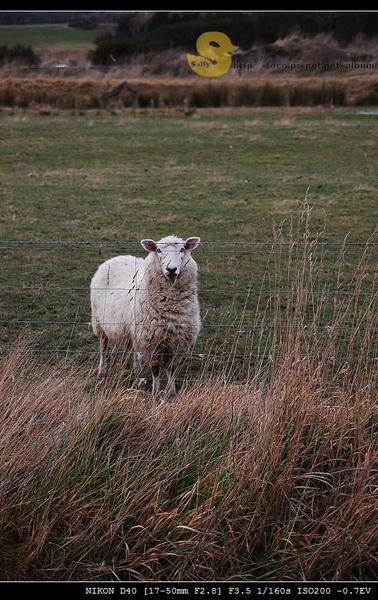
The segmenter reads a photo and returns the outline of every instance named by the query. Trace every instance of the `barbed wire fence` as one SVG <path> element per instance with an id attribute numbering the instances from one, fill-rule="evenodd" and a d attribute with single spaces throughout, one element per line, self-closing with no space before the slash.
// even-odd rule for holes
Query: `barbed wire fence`
<path id="1" fill-rule="evenodd" d="M 378 367 L 378 310 L 377 287 L 378 243 L 372 240 L 367 243 L 351 242 L 286 241 L 276 240 L 267 242 L 203 241 L 193 255 L 199 267 L 199 293 L 202 321 L 202 330 L 186 368 L 195 374 L 207 370 L 227 373 L 241 381 L 249 376 L 255 365 L 282 356 L 288 348 L 288 340 L 300 335 L 302 352 L 311 351 L 316 347 L 329 354 L 330 361 L 337 365 L 359 362 L 362 352 L 369 369 Z M 144 257 L 145 252 L 137 241 L 45 241 L 1 240 L 0 244 L 1 268 L 0 281 L 0 356 L 9 355 L 20 336 L 33 334 L 32 352 L 50 360 L 71 356 L 80 361 L 93 357 L 93 364 L 97 366 L 98 340 L 91 330 L 89 288 L 90 280 L 100 263 L 115 255 L 130 254 Z M 121 348 L 112 351 L 122 353 Z"/>

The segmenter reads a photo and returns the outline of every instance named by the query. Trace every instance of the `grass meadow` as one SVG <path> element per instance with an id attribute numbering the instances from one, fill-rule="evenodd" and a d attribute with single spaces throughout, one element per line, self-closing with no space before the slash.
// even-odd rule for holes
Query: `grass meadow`
<path id="1" fill-rule="evenodd" d="M 375 580 L 378 576 L 378 486 L 377 171 L 377 133 L 374 114 L 354 110 L 201 110 L 189 115 L 175 110 L 47 111 L 3 110 L 0 114 L 1 363 L 0 384 L 0 572 L 2 580 Z M 200 296 L 203 326 L 196 348 L 181 370 L 178 404 L 154 405 L 148 390 L 137 389 L 128 374 L 129 356 L 113 351 L 107 382 L 96 383 L 97 343 L 89 327 L 89 281 L 99 263 L 117 253 L 144 254 L 138 240 L 174 233 L 183 237 L 200 235 L 202 242 L 194 254 L 200 269 Z"/>
<path id="2" fill-rule="evenodd" d="M 87 50 L 94 47 L 94 41 L 97 34 L 92 30 L 77 29 L 61 25 L 52 25 L 30 25 L 26 26 L 22 25 L 4 25 L 0 26 L 0 39 L 2 45 L 13 46 L 19 44 L 25 46 L 38 47 L 38 49 L 61 49 L 67 48 L 71 50 L 83 48 Z"/>

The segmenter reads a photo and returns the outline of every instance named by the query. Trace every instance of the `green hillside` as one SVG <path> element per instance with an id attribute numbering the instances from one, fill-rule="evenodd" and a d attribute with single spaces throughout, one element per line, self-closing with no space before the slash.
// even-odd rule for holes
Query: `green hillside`
<path id="1" fill-rule="evenodd" d="M 78 48 L 89 49 L 93 47 L 96 34 L 94 30 L 77 29 L 60 25 L 21 25 L 3 26 L 0 26 L 0 45 L 13 46 L 19 44 L 36 48 Z"/>

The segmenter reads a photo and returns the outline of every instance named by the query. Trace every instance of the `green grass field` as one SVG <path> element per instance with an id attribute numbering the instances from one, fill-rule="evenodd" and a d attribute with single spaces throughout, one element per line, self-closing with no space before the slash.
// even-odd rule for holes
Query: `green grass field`
<path id="1" fill-rule="evenodd" d="M 348 233 L 352 241 L 365 241 L 375 225 L 377 188 L 377 135 L 374 116 L 354 113 L 315 113 L 291 114 L 258 111 L 244 114 L 201 114 L 196 117 L 117 114 L 86 114 L 82 116 L 66 113 L 46 116 L 32 113 L 1 114 L 2 137 L 1 152 L 2 176 L 2 195 L 1 236 L 6 239 L 83 240 L 139 239 L 148 230 L 156 236 L 172 231 L 182 232 L 195 228 L 207 241 L 269 241 L 272 237 L 272 218 L 277 223 L 295 213 L 310 186 L 310 203 L 313 207 L 313 234 L 326 228 L 327 241 L 341 241 Z"/>
<path id="2" fill-rule="evenodd" d="M 0 247 L 6 268 L 2 273 L 2 339 L 6 343 L 29 324 L 41 337 L 41 347 L 53 351 L 96 349 L 96 343 L 86 324 L 90 318 L 88 288 L 91 277 L 100 262 L 117 253 L 143 253 L 138 241 L 144 237 L 156 238 L 173 233 L 185 237 L 198 234 L 204 242 L 195 253 L 201 272 L 201 287 L 205 332 L 197 352 L 208 354 L 210 348 L 223 347 L 224 339 L 237 332 L 240 315 L 245 313 L 253 324 L 262 288 L 267 300 L 277 294 L 274 274 L 265 272 L 272 242 L 306 241 L 316 244 L 317 261 L 324 266 L 315 285 L 335 295 L 334 269 L 345 237 L 349 244 L 341 279 L 344 290 L 367 241 L 377 223 L 377 133 L 374 125 L 375 116 L 353 113 L 292 113 L 264 111 L 234 114 L 200 112 L 193 117 L 148 113 L 133 115 L 125 111 L 115 114 L 89 112 L 81 115 L 65 112 L 47 115 L 30 112 L 0 115 L 3 136 L 0 153 L 2 167 L 0 228 L 2 243 Z M 312 221 L 307 232 L 297 223 L 307 189 Z M 279 260 L 280 268 L 287 269 L 289 253 L 282 244 L 269 264 Z M 294 293 L 291 282 L 284 276 L 282 310 Z M 370 260 L 370 278 L 373 272 L 374 253 Z M 251 344 L 241 337 L 241 348 Z M 323 314 L 324 327 L 331 317 Z M 252 344 L 257 353 L 260 340 Z M 241 360 L 246 350 L 239 349 Z"/>
<path id="3" fill-rule="evenodd" d="M 51 109 L 39 112 L 15 110 L 1 111 L 0 178 L 1 329 L 0 414 L 0 580 L 160 581 L 330 581 L 372 581 L 378 578 L 377 535 L 378 406 L 377 263 L 377 132 L 374 115 L 353 112 L 249 111 L 198 112 L 191 117 L 171 111 L 54 113 Z M 89 328 L 89 280 L 100 262 L 117 253 L 143 253 L 139 239 L 170 234 L 201 236 L 202 242 L 194 254 L 200 269 L 200 295 L 203 329 L 193 354 L 182 368 L 178 403 L 157 405 L 123 373 L 128 357 L 113 352 L 106 382 L 96 383 L 97 342 Z"/>
<path id="4" fill-rule="evenodd" d="M 16 45 L 29 46 L 40 49 L 57 49 L 71 48 L 89 49 L 94 47 L 95 32 L 91 30 L 76 29 L 58 25 L 50 25 L 6 26 L 0 26 L 0 45 L 12 46 Z"/>

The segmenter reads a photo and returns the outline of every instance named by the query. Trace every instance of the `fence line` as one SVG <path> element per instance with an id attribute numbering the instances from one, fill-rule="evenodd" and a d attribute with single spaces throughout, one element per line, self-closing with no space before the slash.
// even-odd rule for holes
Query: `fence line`
<path id="1" fill-rule="evenodd" d="M 14 245 L 18 244 L 23 246 L 26 245 L 40 245 L 53 246 L 57 245 L 68 246 L 108 246 L 115 245 L 140 246 L 140 242 L 133 240 L 109 240 L 105 241 L 91 240 L 86 240 L 82 241 L 78 240 L 10 240 L 4 239 L 0 241 L 0 245 Z M 201 246 L 224 246 L 228 245 L 233 246 L 258 246 L 271 247 L 277 245 L 284 247 L 287 246 L 304 246 L 307 242 L 299 241 L 281 241 L 277 242 L 272 240 L 268 241 L 236 241 L 232 240 L 220 241 L 211 241 L 201 240 Z M 368 241 L 369 242 L 353 241 L 323 241 L 319 242 L 322 247 L 333 247 L 331 246 L 342 247 L 347 246 L 364 247 L 368 245 L 371 247 L 378 247 L 378 242 Z"/>
<path id="2" fill-rule="evenodd" d="M 201 334 L 192 354 L 194 361 L 212 359 L 220 366 L 227 360 L 239 361 L 240 374 L 255 359 L 267 359 L 273 351 L 277 357 L 286 338 L 296 331 L 310 348 L 314 338 L 325 345 L 334 343 L 335 349 L 332 359 L 337 362 L 358 361 L 363 347 L 367 364 L 378 364 L 377 283 L 378 245 L 373 239 L 365 243 L 357 241 L 310 241 L 301 239 L 272 241 L 203 241 L 193 254 L 199 267 L 199 293 L 203 325 Z M 79 240 L 4 240 L 0 241 L 1 272 L 0 277 L 0 354 L 7 354 L 23 331 L 32 331 L 37 339 L 32 350 L 37 354 L 98 355 L 97 340 L 90 327 L 89 283 L 99 264 L 115 254 L 129 253 L 146 256 L 138 241 L 121 240 L 103 241 Z"/>

